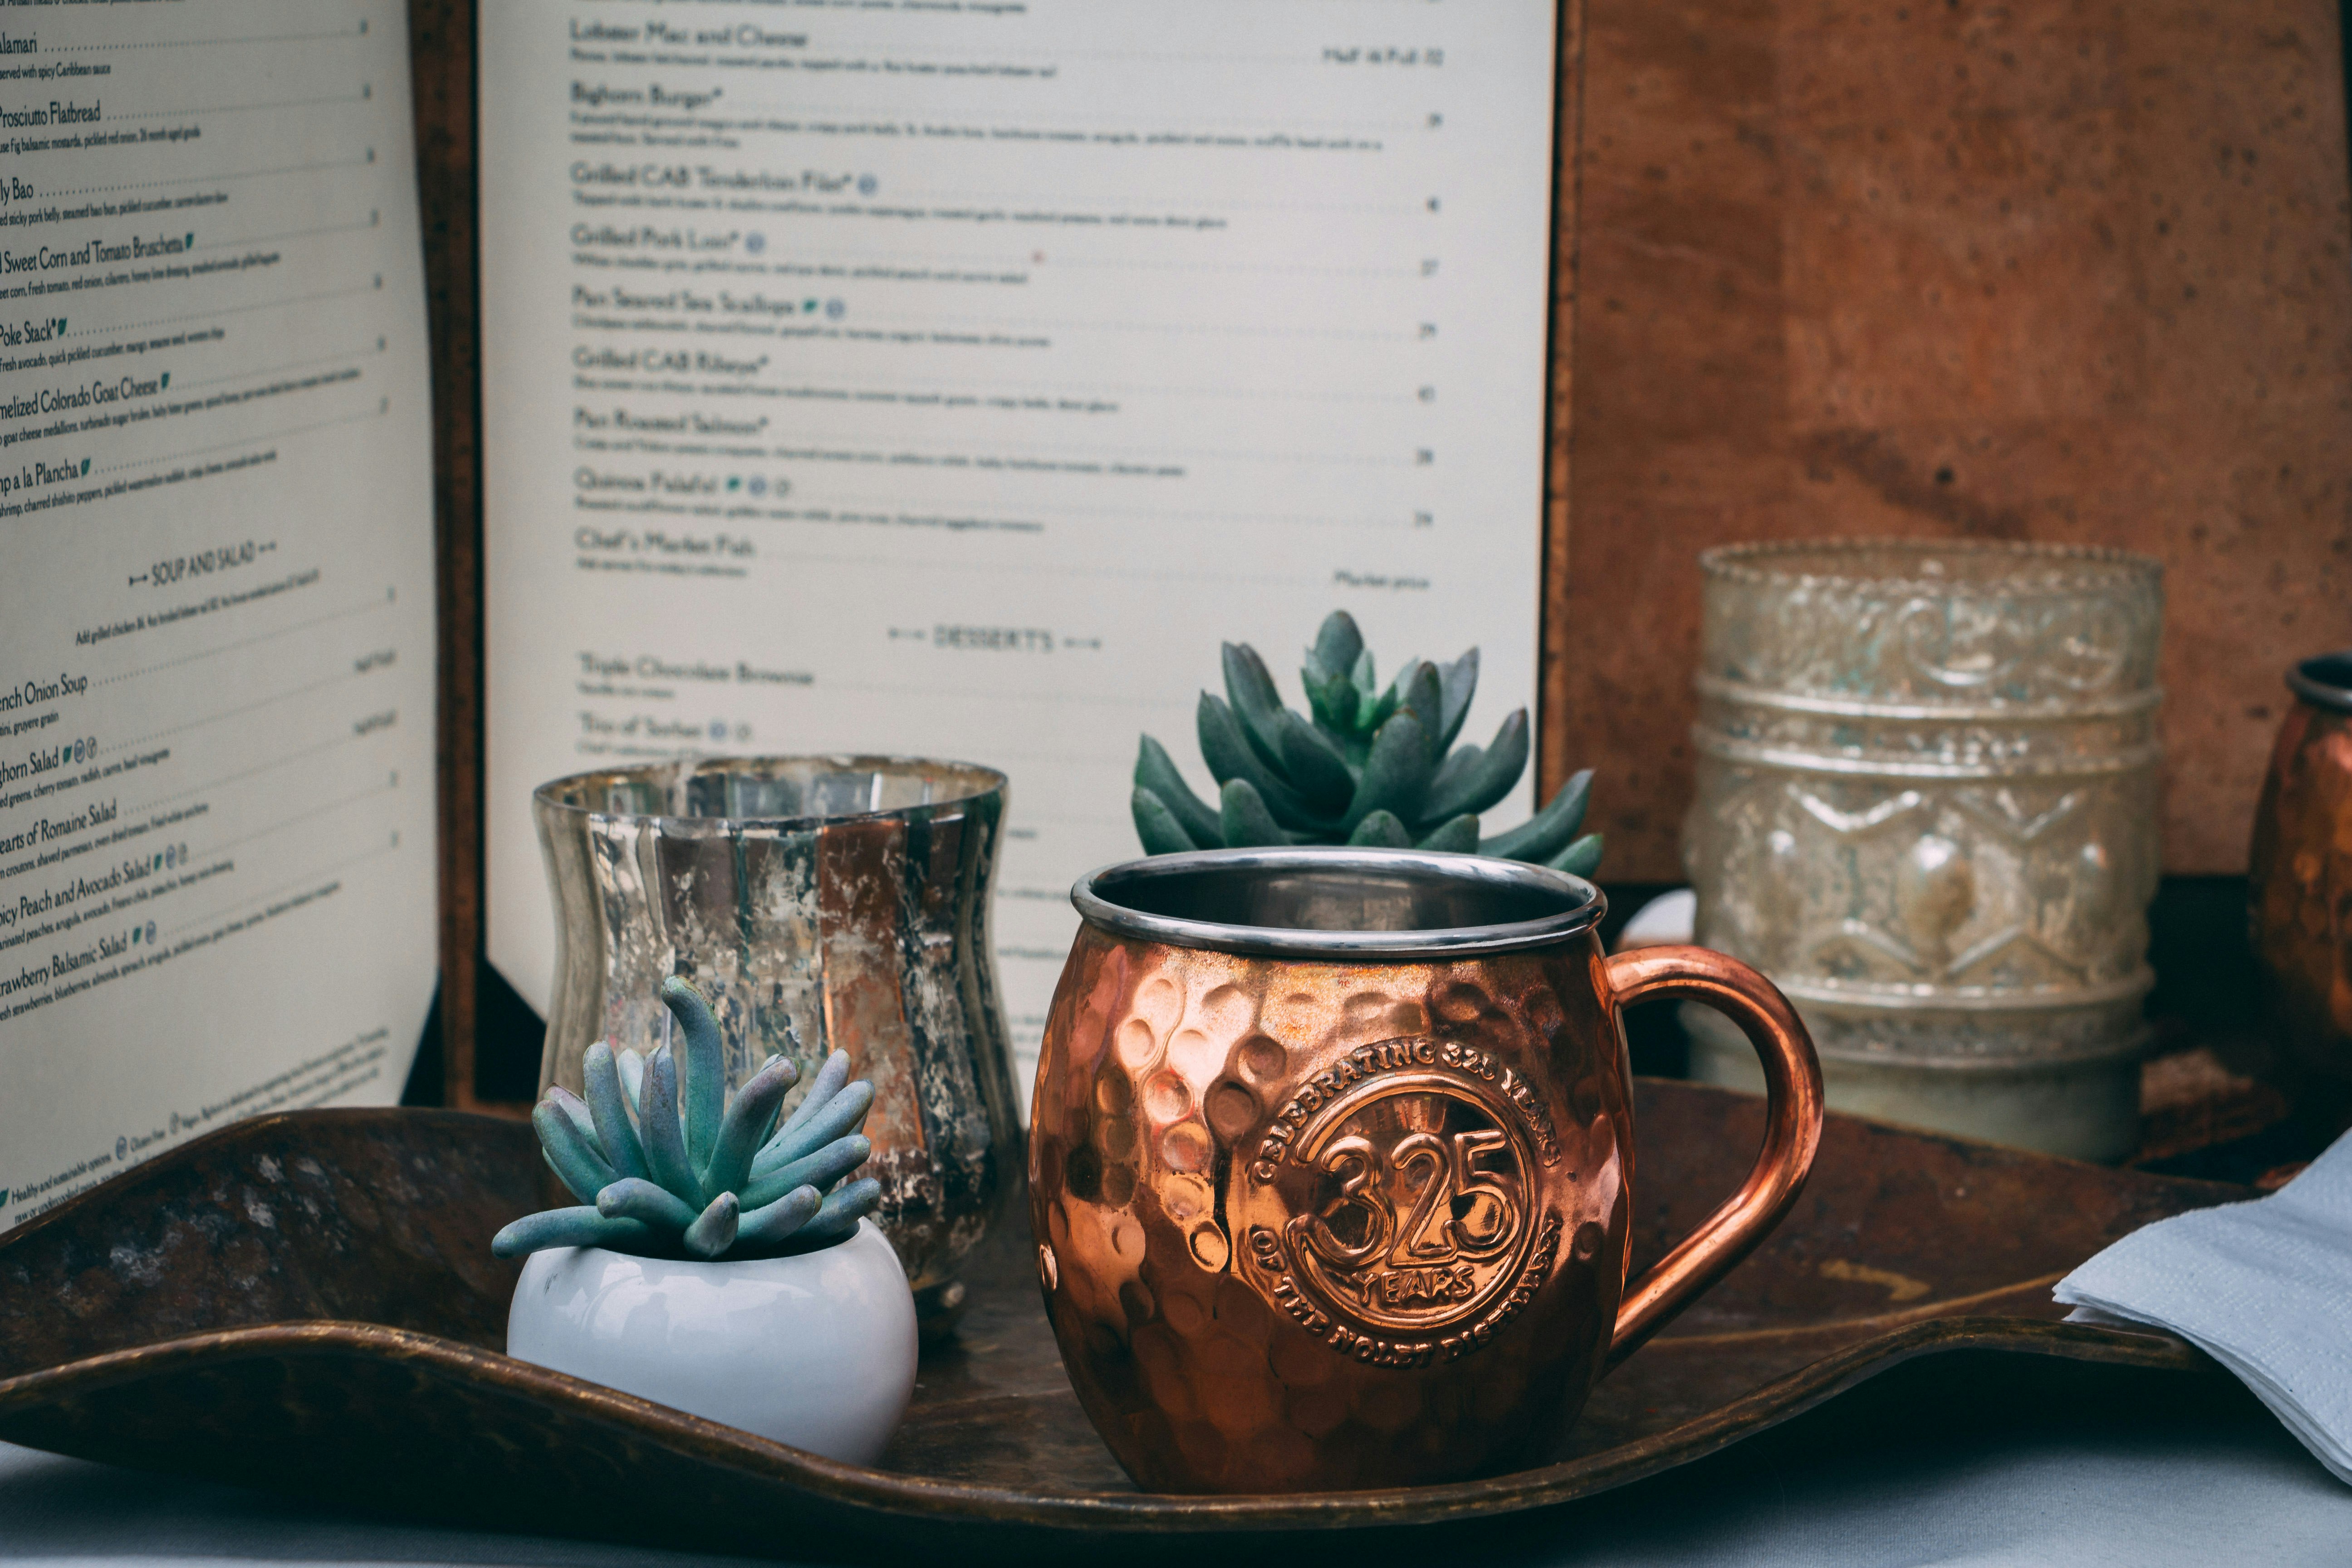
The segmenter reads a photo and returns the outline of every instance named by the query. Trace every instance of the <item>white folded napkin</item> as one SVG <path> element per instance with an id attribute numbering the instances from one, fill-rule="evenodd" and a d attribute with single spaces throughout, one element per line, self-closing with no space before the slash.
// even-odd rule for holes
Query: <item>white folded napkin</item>
<path id="1" fill-rule="evenodd" d="M 2110 1247 L 2069 1274 L 2053 1291 L 2057 1301 L 2077 1307 L 2066 1321 L 2160 1327 L 2189 1340 L 2239 1376 L 2337 1479 L 2352 1483 L 2352 1134 L 2347 1134 L 2278 1193 L 2262 1199 L 2183 1214 L 2149 1225 Z"/>

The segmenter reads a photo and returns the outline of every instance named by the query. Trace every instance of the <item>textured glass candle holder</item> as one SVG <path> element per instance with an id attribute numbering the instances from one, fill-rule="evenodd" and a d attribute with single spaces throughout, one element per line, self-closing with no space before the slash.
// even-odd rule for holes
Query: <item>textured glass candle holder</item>
<path id="1" fill-rule="evenodd" d="M 956 1273 L 1018 1179 L 1022 1152 L 1005 1026 L 989 936 L 990 889 L 1007 791 L 1001 773 L 958 763 L 865 756 L 693 760 L 567 777 L 535 791 L 532 807 L 557 911 L 558 968 L 540 1082 L 582 1091 L 584 1051 L 598 1037 L 645 1049 L 668 1037 L 658 986 L 671 973 L 691 978 L 723 1025 L 730 1092 L 775 1052 L 794 1057 L 805 1085 L 835 1047 L 849 1051 L 855 1075 L 873 1081 L 877 1098 L 864 1127 L 875 1148 L 864 1172 L 884 1186 L 877 1222 L 904 1263 L 927 1333 L 951 1324 L 965 1297 Z"/>
<path id="2" fill-rule="evenodd" d="M 1696 941 L 1763 969 L 1797 1005 L 1817 1043 L 1832 1108 L 2078 1157 L 2111 1160 L 2136 1146 L 2149 903 L 2158 878 L 2157 668 L 2162 603 L 2160 565 L 2128 552 L 2017 544 L 1853 541 L 1727 547 L 1705 553 L 1696 798 L 1684 826 L 1685 863 L 1697 893 Z M 1735 1085 L 1755 1077 L 1748 1046 L 1690 1008 L 1695 1077 Z"/>

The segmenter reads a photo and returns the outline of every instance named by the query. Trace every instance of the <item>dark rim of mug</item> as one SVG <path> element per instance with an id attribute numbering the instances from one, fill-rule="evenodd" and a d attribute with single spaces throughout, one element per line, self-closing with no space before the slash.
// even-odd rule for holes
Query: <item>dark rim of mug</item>
<path id="1" fill-rule="evenodd" d="M 1368 962 L 1452 959 L 1528 950 L 1559 943 L 1592 929 L 1606 912 L 1606 896 L 1586 879 L 1538 865 L 1474 855 L 1350 847 L 1297 847 L 1208 850 L 1158 856 L 1099 868 L 1074 884 L 1070 899 L 1086 922 L 1123 937 L 1252 956 Z M 1233 924 L 1150 913 L 1118 901 L 1123 890 L 1189 876 L 1211 869 L 1405 872 L 1462 883 L 1538 891 L 1570 899 L 1572 906 L 1539 919 L 1466 927 L 1375 931 L 1307 930 Z"/>
<path id="2" fill-rule="evenodd" d="M 2345 649 L 2305 659 L 2288 670 L 2285 679 L 2290 689 L 2300 698 L 2315 705 L 2336 711 L 2352 713 L 2352 649 Z"/>

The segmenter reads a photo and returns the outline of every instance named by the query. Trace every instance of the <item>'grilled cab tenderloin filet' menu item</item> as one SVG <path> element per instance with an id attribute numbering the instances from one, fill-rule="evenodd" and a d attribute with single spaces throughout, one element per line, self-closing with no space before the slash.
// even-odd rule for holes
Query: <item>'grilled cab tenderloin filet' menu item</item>
<path id="1" fill-rule="evenodd" d="M 996 942 L 1017 1049 L 1031 1059 L 1075 924 L 1066 894 L 1079 873 L 1139 852 L 1128 809 L 1139 732 L 1162 737 L 1213 799 L 1190 740 L 1198 689 L 1216 684 L 1221 640 L 1297 649 L 1334 606 L 1351 610 L 1376 647 L 1443 659 L 1484 646 L 1480 735 L 1535 689 L 1550 226 L 1555 7 L 1546 0 L 955 0 L 761 3 L 500 0 L 481 12 L 489 954 L 527 999 L 544 1007 L 553 970 L 553 929 L 527 802 L 534 785 L 567 773 L 683 752 L 910 752 L 1000 765 L 1013 779 Z"/>
<path id="2" fill-rule="evenodd" d="M 170 4 L 0 5 L 0 1230 L 182 1140 L 268 1109 L 396 1100 L 431 999 L 435 964 L 430 436 L 404 13 L 393 0 L 215 0 Z"/>

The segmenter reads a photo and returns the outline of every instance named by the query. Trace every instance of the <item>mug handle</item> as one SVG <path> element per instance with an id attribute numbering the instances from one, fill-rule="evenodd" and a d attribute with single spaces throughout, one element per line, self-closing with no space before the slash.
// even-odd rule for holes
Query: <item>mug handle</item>
<path id="1" fill-rule="evenodd" d="M 1757 1159 L 1743 1185 L 1662 1260 L 1627 1288 L 1618 1311 L 1606 1365 L 1613 1367 L 1743 1258 L 1778 1223 L 1802 1190 L 1818 1149 L 1823 1122 L 1823 1090 L 1816 1053 L 1807 1030 L 1784 995 L 1766 977 L 1739 961 L 1706 948 L 1668 945 L 1640 948 L 1608 957 L 1605 967 L 1619 1009 L 1639 1001 L 1675 997 L 1705 1003 L 1727 1016 L 1748 1037 L 1760 1058 L 1768 1091 L 1766 1131 Z"/>

